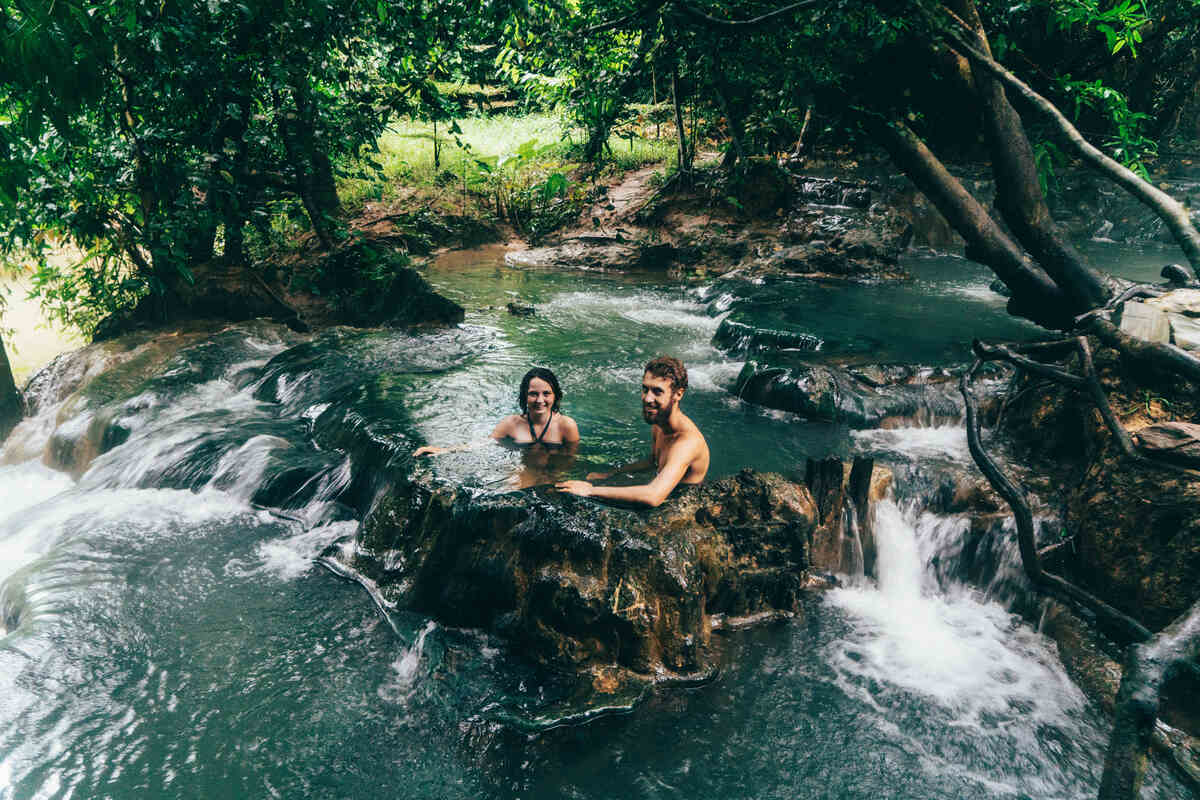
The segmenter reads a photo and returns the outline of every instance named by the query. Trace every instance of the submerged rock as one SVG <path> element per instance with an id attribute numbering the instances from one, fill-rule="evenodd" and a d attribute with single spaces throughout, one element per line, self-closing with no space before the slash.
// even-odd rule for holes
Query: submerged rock
<path id="1" fill-rule="evenodd" d="M 751 360 L 746 362 L 736 381 L 734 393 L 747 402 L 799 414 L 805 417 L 841 423 L 857 428 L 887 426 L 894 422 L 927 422 L 961 419 L 964 408 L 954 375 L 949 370 L 901 365 L 869 365 L 852 368 L 802 363 L 789 366 L 776 366 Z"/>
<path id="2" fill-rule="evenodd" d="M 752 325 L 727 317 L 720 324 L 712 339 L 712 345 L 726 352 L 737 354 L 752 354 L 764 352 L 787 351 L 801 351 L 814 352 L 820 350 L 824 340 L 816 336 L 805 332 L 764 327 Z"/>
<path id="3" fill-rule="evenodd" d="M 716 669 L 708 649 L 713 614 L 741 617 L 769 611 L 795 612 L 807 585 L 818 510 L 808 489 L 777 476 L 744 471 L 739 475 L 681 491 L 656 510 L 627 510 L 541 489 L 493 495 L 466 488 L 442 487 L 425 478 L 395 486 L 376 503 L 356 540 L 335 549 L 328 557 L 372 582 L 385 602 L 426 612 L 448 625 L 484 628 L 506 636 L 523 654 L 540 664 L 577 673 L 616 669 L 648 681 L 694 679 Z"/>

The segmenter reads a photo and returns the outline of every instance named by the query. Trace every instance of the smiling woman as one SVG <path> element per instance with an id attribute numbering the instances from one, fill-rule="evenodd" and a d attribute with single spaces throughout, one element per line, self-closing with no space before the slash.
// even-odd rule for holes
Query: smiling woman
<path id="1" fill-rule="evenodd" d="M 510 440 L 519 445 L 563 446 L 577 444 L 580 439 L 578 428 L 574 420 L 559 411 L 563 394 L 556 376 L 547 368 L 533 367 L 523 376 L 518 393 L 518 403 L 522 413 L 511 415 L 500 421 L 490 435 L 491 440 Z M 414 456 L 434 455 L 473 448 L 477 442 L 447 447 L 424 446 L 414 451 Z"/>

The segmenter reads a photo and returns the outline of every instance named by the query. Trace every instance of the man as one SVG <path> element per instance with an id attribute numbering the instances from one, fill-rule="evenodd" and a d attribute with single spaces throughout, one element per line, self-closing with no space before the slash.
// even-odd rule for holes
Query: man
<path id="1" fill-rule="evenodd" d="M 642 382 L 642 407 L 644 420 L 651 425 L 652 451 L 649 458 L 610 472 L 589 474 L 586 481 L 570 480 L 557 483 L 558 490 L 579 495 L 638 503 L 657 508 L 679 484 L 697 484 L 703 481 L 709 465 L 709 452 L 707 444 L 700 430 L 680 409 L 679 403 L 688 386 L 687 372 L 681 361 L 673 357 L 659 356 L 646 365 Z M 657 469 L 656 477 L 648 484 L 632 486 L 594 486 L 590 480 L 603 480 L 614 474 L 646 470 L 652 467 Z"/>

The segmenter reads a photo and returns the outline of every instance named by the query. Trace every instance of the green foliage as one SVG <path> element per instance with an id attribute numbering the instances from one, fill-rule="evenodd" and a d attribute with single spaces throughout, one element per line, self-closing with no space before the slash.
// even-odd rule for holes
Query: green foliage
<path id="1" fill-rule="evenodd" d="M 1048 24 L 1065 31 L 1077 25 L 1092 28 L 1103 34 L 1109 52 L 1115 54 L 1127 47 L 1132 55 L 1137 55 L 1137 47 L 1142 41 L 1142 29 L 1152 21 L 1144 0 L 1120 0 L 1108 8 L 1099 0 L 1050 0 L 1050 8 L 1054 12 L 1048 19 Z"/>
<path id="2" fill-rule="evenodd" d="M 1149 178 L 1144 161 L 1157 157 L 1157 142 L 1144 134 L 1145 124 L 1152 118 L 1148 114 L 1131 110 L 1124 94 L 1104 84 L 1100 78 L 1090 81 L 1074 81 L 1069 76 L 1059 81 L 1059 85 L 1065 96 L 1074 100 L 1076 118 L 1084 107 L 1097 110 L 1111 122 L 1114 133 L 1103 143 L 1114 158 L 1144 178 Z"/>
<path id="3" fill-rule="evenodd" d="M 244 262 L 247 229 L 269 239 L 275 203 L 299 200 L 322 238 L 336 235 L 336 175 L 374 143 L 389 118 L 400 112 L 442 118 L 448 109 L 432 79 L 467 64 L 461 45 L 491 17 L 476 4 L 447 0 L 405 6 L 365 0 L 268 0 L 253 5 L 205 0 L 148 4 L 132 0 L 58 0 L 52 3 L 0 3 L 0 247 L 25 249 L 40 265 L 38 288 L 72 318 L 81 304 L 108 307 L 149 291 L 171 298 L 190 282 L 193 267 L 219 256 L 233 264 Z M 45 263 L 47 235 L 67 239 L 94 256 L 66 270 Z M 365 158 L 354 169 L 378 167 Z"/>
<path id="4" fill-rule="evenodd" d="M 1067 164 L 1068 160 L 1066 156 L 1053 142 L 1040 140 L 1033 142 L 1034 158 L 1038 170 L 1040 187 L 1044 195 L 1058 191 L 1058 170 Z"/>

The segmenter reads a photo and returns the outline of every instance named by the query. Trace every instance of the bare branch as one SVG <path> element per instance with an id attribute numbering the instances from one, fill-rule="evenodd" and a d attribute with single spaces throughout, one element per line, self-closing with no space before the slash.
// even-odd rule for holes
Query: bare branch
<path id="1" fill-rule="evenodd" d="M 703 12 L 686 2 L 681 2 L 677 5 L 683 12 L 710 27 L 737 30 L 743 30 L 748 27 L 757 26 L 773 20 L 777 18 L 817 4 L 817 0 L 801 0 L 801 1 L 747 20 L 731 20 L 716 18 Z"/>

